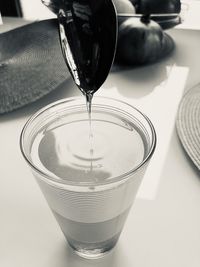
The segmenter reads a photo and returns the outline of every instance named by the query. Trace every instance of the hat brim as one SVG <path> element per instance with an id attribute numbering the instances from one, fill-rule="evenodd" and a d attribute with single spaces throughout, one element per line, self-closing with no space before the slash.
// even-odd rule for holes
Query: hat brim
<path id="1" fill-rule="evenodd" d="M 176 125 L 178 135 L 183 146 L 188 155 L 197 168 L 200 170 L 200 84 L 198 84 L 187 92 L 183 98 L 180 103 L 178 112 L 177 116 Z"/>
<path id="2" fill-rule="evenodd" d="M 55 89 L 67 79 L 71 76 L 70 75 L 64 60 L 60 45 L 57 19 L 50 19 L 29 24 L 2 34 L 0 36 L 0 114 L 12 111 L 37 100 Z"/>

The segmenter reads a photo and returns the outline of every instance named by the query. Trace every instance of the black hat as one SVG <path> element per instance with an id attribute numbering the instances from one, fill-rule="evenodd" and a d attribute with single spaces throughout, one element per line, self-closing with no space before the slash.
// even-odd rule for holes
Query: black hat
<path id="1" fill-rule="evenodd" d="M 0 34 L 0 114 L 12 111 L 36 100 L 40 98 L 56 88 L 67 79 L 70 75 L 64 60 L 61 49 L 59 38 L 58 23 L 56 19 L 46 20 L 32 23 L 10 31 Z"/>

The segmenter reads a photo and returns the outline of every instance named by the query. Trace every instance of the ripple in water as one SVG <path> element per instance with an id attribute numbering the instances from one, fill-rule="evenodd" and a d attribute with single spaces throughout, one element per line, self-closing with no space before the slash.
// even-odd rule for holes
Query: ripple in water
<path id="1" fill-rule="evenodd" d="M 114 123 L 108 120 L 92 120 L 92 138 L 89 133 L 88 120 L 79 120 L 64 124 L 57 124 L 56 127 L 49 129 L 37 135 L 32 147 L 32 156 L 33 160 L 43 171 L 48 172 L 52 175 L 56 176 L 58 179 L 81 182 L 95 182 L 113 178 L 128 172 L 140 164 L 144 156 L 144 144 L 140 133 L 130 124 L 118 118 L 118 123 Z M 106 114 L 102 114 L 103 119 Z"/>

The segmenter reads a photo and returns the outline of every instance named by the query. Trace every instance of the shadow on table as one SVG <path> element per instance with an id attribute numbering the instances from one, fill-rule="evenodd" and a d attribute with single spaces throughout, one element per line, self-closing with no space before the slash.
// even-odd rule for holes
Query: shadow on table
<path id="1" fill-rule="evenodd" d="M 145 96 L 150 94 L 158 86 L 167 80 L 168 75 L 166 66 L 172 66 L 174 62 L 173 63 L 172 57 L 168 57 L 164 59 L 152 64 L 143 65 L 139 66 L 131 66 L 133 67 L 114 65 L 112 69 L 112 74 L 115 82 L 115 86 L 120 94 L 126 97 L 135 98 L 141 98 Z M 107 86 L 112 88 L 113 86 Z"/>
<path id="2" fill-rule="evenodd" d="M 53 260 L 53 262 L 51 257 L 49 264 L 47 265 L 50 267 L 56 266 L 59 267 L 64 267 L 68 266 L 73 267 L 121 267 L 123 264 L 122 260 L 123 260 L 124 255 L 121 254 L 123 254 L 123 250 L 121 250 L 119 242 L 116 247 L 109 253 L 103 257 L 99 259 L 93 259 L 91 260 L 82 258 L 75 254 L 73 250 L 70 248 L 68 244 L 63 244 L 62 249 L 57 253 L 60 255 L 54 255 Z"/>

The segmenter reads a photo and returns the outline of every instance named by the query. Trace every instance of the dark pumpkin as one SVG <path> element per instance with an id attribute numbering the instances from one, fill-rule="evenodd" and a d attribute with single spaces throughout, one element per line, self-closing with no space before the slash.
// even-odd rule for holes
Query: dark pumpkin
<path id="1" fill-rule="evenodd" d="M 127 64 L 142 64 L 152 62 L 158 59 L 162 50 L 164 34 L 160 26 L 154 21 L 150 20 L 148 16 L 144 16 L 141 18 L 129 18 L 124 21 L 119 27 L 118 38 L 117 50 L 116 55 L 116 61 Z"/>

